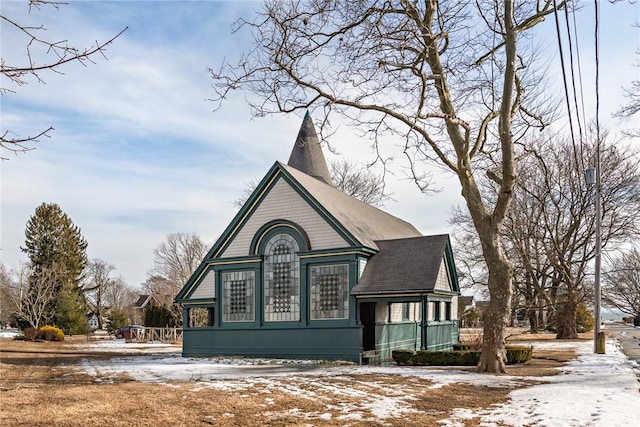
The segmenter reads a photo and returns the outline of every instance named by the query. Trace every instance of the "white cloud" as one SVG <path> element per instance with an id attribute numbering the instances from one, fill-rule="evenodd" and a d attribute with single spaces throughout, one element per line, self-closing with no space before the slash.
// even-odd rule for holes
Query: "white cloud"
<path id="1" fill-rule="evenodd" d="M 132 285 L 142 282 L 152 265 L 152 251 L 170 232 L 195 231 L 211 244 L 236 213 L 231 202 L 239 196 L 247 181 L 261 178 L 275 160 L 287 160 L 301 122 L 301 116 L 276 116 L 252 120 L 242 92 L 232 93 L 219 112 L 213 113 L 214 104 L 205 100 L 213 94 L 206 66 L 217 67 L 225 57 L 234 58 L 245 39 L 230 36 L 231 25 L 237 17 L 260 4 L 251 2 L 75 2 L 56 12 L 48 8 L 27 16 L 25 2 L 2 2 L 2 12 L 47 28 L 46 37 L 69 40 L 73 45 L 84 46 L 108 39 L 126 26 L 130 28 L 107 49 L 107 59 L 97 57 L 94 65 L 71 64 L 63 69 L 64 75 L 45 74 L 46 85 L 34 82 L 16 89 L 18 93 L 2 96 L 2 128 L 28 135 L 52 125 L 57 129 L 39 143 L 36 150 L 0 163 L 2 181 L 1 242 L 3 261 L 10 266 L 24 259 L 18 247 L 24 243 L 24 226 L 41 202 L 57 202 L 81 229 L 89 243 L 89 255 L 109 261 Z M 385 205 L 392 214 L 412 222 L 423 233 L 448 232 L 447 219 L 451 204 L 461 204 L 458 182 L 437 171 L 437 184 L 447 190 L 434 196 L 423 196 L 413 184 L 403 179 L 400 163 L 396 163 L 388 186 L 395 200 Z M 614 47 L 610 42 L 602 46 L 603 117 L 620 101 L 608 96 L 633 76 L 634 47 L 624 46 L 624 40 Z M 374 158 L 368 142 L 360 139 L 346 126 L 331 141 L 341 154 L 364 163 Z M 3 28 L 2 55 L 7 59 L 23 57 L 24 46 Z M 633 39 L 623 24 L 615 20 L 626 40 Z"/>

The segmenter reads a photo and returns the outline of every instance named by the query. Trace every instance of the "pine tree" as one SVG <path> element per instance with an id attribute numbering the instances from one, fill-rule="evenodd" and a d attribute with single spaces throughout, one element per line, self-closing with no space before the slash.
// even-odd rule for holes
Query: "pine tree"
<path id="1" fill-rule="evenodd" d="M 37 207 L 34 214 L 27 223 L 25 234 L 25 247 L 21 248 L 28 256 L 32 265 L 32 273 L 30 281 L 30 293 L 34 293 L 41 282 L 40 278 L 45 271 L 56 271 L 55 292 L 48 309 L 53 322 L 67 333 L 82 333 L 88 329 L 87 318 L 87 308 L 80 286 L 80 281 L 87 262 L 86 250 L 87 244 L 79 229 L 61 209 L 57 204 L 44 203 Z"/>

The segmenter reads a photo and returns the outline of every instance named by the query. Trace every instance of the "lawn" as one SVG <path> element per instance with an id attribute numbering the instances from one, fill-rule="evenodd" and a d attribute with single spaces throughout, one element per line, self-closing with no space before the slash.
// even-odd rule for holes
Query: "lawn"
<path id="1" fill-rule="evenodd" d="M 460 375 L 470 375 L 471 368 L 444 368 L 427 370 L 419 368 L 404 368 L 400 373 L 399 367 L 375 368 L 336 364 L 285 367 L 262 361 L 257 367 L 247 360 L 239 364 L 250 373 L 213 376 L 204 371 L 181 376 L 191 364 L 182 366 L 176 354 L 155 354 L 153 349 L 132 354 L 124 344 L 122 350 L 101 351 L 99 346 L 85 345 L 84 337 L 73 337 L 62 343 L 13 341 L 5 338 L 0 340 L 0 424 L 15 426 L 146 426 L 169 425 L 177 426 L 212 425 L 255 426 L 339 425 L 360 426 L 383 425 L 387 426 L 432 425 L 461 413 L 478 413 L 508 401 L 509 392 L 529 387 L 558 372 L 560 367 L 577 356 L 574 350 L 534 350 L 534 358 L 527 364 L 510 367 L 508 377 L 479 376 L 473 381 L 459 381 Z M 177 375 L 140 376 L 137 372 L 149 363 L 163 364 Z M 480 417 L 469 416 L 459 425 L 480 426 Z M 266 374 L 272 368 L 283 373 Z M 198 363 L 216 363 L 205 359 Z"/>

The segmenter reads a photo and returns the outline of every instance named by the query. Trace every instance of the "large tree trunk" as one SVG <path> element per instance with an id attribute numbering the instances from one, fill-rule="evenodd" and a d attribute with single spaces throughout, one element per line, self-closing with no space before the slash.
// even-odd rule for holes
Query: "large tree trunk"
<path id="1" fill-rule="evenodd" d="M 557 334 L 556 339 L 577 339 L 578 337 L 576 325 L 576 315 L 578 303 L 576 294 L 573 292 L 569 292 L 566 301 L 558 312 L 556 316 Z"/>
<path id="2" fill-rule="evenodd" d="M 538 321 L 539 321 L 539 312 L 537 308 L 538 307 L 532 307 L 528 312 L 527 318 L 528 318 L 530 325 L 530 331 L 531 333 L 535 333 L 539 332 L 539 328 L 540 328 Z"/>
<path id="3" fill-rule="evenodd" d="M 482 351 L 481 357 L 476 372 L 506 373 L 505 330 L 509 323 L 509 316 L 512 296 L 511 277 L 511 266 L 498 247 L 491 256 L 484 255 L 488 260 L 489 277 L 488 284 L 491 299 L 483 317 L 484 323 Z"/>

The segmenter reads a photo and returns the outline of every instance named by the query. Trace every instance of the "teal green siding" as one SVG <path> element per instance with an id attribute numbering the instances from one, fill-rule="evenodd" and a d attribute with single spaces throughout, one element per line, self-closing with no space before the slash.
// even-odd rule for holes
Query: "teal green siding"
<path id="1" fill-rule="evenodd" d="M 416 351 L 422 349 L 421 328 L 420 321 L 408 321 L 396 323 L 380 324 L 376 325 L 376 348 L 382 361 L 391 358 L 392 350 L 401 349 L 407 349 Z M 426 349 L 434 351 L 441 350 L 451 350 L 454 343 L 459 343 L 459 337 L 458 322 L 454 320 L 445 322 L 428 322 Z"/>
<path id="2" fill-rule="evenodd" d="M 392 350 L 401 349 L 419 350 L 421 346 L 420 322 L 411 322 L 392 323 L 376 325 L 376 349 L 379 353 L 381 360 L 386 360 L 390 358 Z"/>
<path id="3" fill-rule="evenodd" d="M 457 319 L 452 321 L 429 321 L 427 329 L 427 344 L 425 349 L 430 351 L 451 350 L 453 344 L 459 342 L 459 331 Z"/>
<path id="4" fill-rule="evenodd" d="M 360 334 L 361 328 L 357 326 L 336 328 L 328 324 L 323 327 L 297 328 L 288 328 L 284 326 L 277 328 L 258 329 L 206 328 L 193 328 L 184 330 L 183 341 L 183 356 L 188 357 L 233 356 L 302 359 L 335 360 L 344 360 L 358 362 L 360 355 Z"/>

